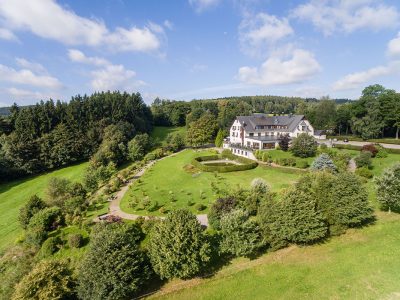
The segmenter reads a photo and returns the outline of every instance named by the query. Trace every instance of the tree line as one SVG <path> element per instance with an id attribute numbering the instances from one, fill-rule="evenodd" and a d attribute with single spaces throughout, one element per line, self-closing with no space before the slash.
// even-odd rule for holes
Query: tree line
<path id="1" fill-rule="evenodd" d="M 0 134 L 3 133 L 0 138 L 0 179 L 11 178 L 23 175 L 36 173 L 87 159 L 97 152 L 107 132 L 106 128 L 112 132 L 111 124 L 124 132 L 129 139 L 136 134 L 150 132 L 152 127 L 152 115 L 150 109 L 143 101 L 140 94 L 132 94 L 116 92 L 103 92 L 93 94 L 73 97 L 70 102 L 52 101 L 40 102 L 33 106 L 20 108 L 15 104 L 11 107 L 9 116 L 1 119 Z"/>
<path id="2" fill-rule="evenodd" d="M 181 101 L 173 101 L 156 99 L 151 106 L 155 125 L 168 126 L 188 126 L 199 119 L 205 114 L 209 114 L 221 129 L 228 129 L 237 115 L 248 115 L 255 112 L 272 114 L 276 115 L 283 114 L 302 114 L 309 120 L 315 129 L 327 130 L 331 134 L 345 135 L 352 134 L 365 139 L 384 137 L 394 137 L 398 138 L 400 125 L 400 94 L 377 84 L 365 87 L 359 100 L 353 101 L 345 99 L 336 99 L 332 100 L 325 96 L 320 99 L 307 99 L 295 97 L 261 96 L 232 97 L 215 99 L 195 100 L 189 102 Z"/>

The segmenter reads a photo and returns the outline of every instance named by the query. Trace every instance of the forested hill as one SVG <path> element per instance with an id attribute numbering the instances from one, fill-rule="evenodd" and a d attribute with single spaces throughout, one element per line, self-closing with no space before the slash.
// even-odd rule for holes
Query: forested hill
<path id="1" fill-rule="evenodd" d="M 6 118 L 0 118 L 0 132 L 6 133 L 0 137 L 0 179 L 15 176 L 40 172 L 49 169 L 70 164 L 76 161 L 87 159 L 99 149 L 106 128 L 116 136 L 122 135 L 124 139 L 130 139 L 137 133 L 150 132 L 152 127 L 152 115 L 149 107 L 145 105 L 140 95 L 116 92 L 94 93 L 90 96 L 75 96 L 68 103 L 57 101 L 41 102 L 33 106 L 23 108 L 13 105 L 10 109 L 10 115 Z M 112 152 L 118 151 L 115 148 Z"/>
<path id="2" fill-rule="evenodd" d="M 0 116 L 8 116 L 10 113 L 10 107 L 0 107 Z"/>

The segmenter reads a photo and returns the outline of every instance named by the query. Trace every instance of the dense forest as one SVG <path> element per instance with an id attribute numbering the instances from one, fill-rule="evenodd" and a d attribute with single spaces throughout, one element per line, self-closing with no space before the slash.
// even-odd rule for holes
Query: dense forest
<path id="1" fill-rule="evenodd" d="M 0 180 L 13 178 L 67 165 L 80 160 L 87 160 L 99 151 L 96 156 L 105 166 L 108 162 L 121 163 L 127 156 L 128 142 L 138 133 L 147 133 L 151 131 L 152 126 L 191 126 L 198 138 L 201 124 L 205 124 L 212 135 L 216 134 L 219 128 L 223 130 L 228 128 L 237 115 L 245 115 L 257 112 L 276 114 L 304 114 L 316 129 L 323 129 L 333 134 L 353 134 L 363 138 L 394 137 L 398 138 L 400 123 L 400 94 L 379 85 L 365 87 L 359 100 L 355 101 L 348 101 L 344 99 L 330 100 L 327 96 L 319 100 L 294 97 L 264 96 L 253 96 L 185 101 L 176 101 L 155 99 L 150 107 L 145 104 L 139 94 L 131 94 L 116 92 L 96 93 L 90 96 L 77 96 L 72 98 L 70 102 L 53 101 L 41 102 L 35 105 L 21 108 L 14 104 L 9 110 L 9 115 L 0 117 Z M 210 138 L 207 134 L 203 139 L 194 140 L 192 135 L 187 137 L 193 145 L 197 145 Z"/>
<path id="2" fill-rule="evenodd" d="M 152 127 L 152 115 L 149 107 L 145 105 L 140 95 L 115 92 L 97 93 L 90 96 L 77 96 L 72 98 L 70 102 L 51 101 L 41 102 L 33 106 L 21 109 L 16 104 L 11 107 L 9 116 L 0 120 L 0 129 L 3 133 L 0 139 L 0 177 L 7 178 L 14 177 L 19 175 L 35 173 L 65 165 L 91 157 L 100 147 L 105 133 L 112 130 L 111 125 L 116 126 L 123 131 L 131 139 L 136 133 L 149 132 Z"/>

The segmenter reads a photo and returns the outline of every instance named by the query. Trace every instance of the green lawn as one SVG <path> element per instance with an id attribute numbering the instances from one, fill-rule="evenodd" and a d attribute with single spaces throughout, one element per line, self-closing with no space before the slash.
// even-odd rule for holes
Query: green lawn
<path id="1" fill-rule="evenodd" d="M 323 244 L 304 247 L 293 246 L 276 252 L 266 254 L 255 260 L 237 259 L 208 279 L 197 279 L 186 281 L 173 281 L 164 286 L 162 290 L 150 298 L 155 299 L 237 299 L 400 299 L 400 261 L 397 256 L 400 246 L 400 215 L 394 214 L 380 213 L 376 224 L 366 228 L 350 230 L 344 235 L 334 238 Z"/>
<path id="2" fill-rule="evenodd" d="M 173 133 L 177 132 L 184 133 L 186 132 L 186 127 L 168 127 L 156 126 L 153 129 L 152 133 L 151 131 L 151 137 L 159 142 L 163 144 L 164 143 L 166 138 L 169 133 Z"/>
<path id="3" fill-rule="evenodd" d="M 0 210 L 1 214 L 0 223 L 0 252 L 4 250 L 9 245 L 15 241 L 20 235 L 22 231 L 17 219 L 18 217 L 19 209 L 29 198 L 31 196 L 35 194 L 45 198 L 45 189 L 50 178 L 55 177 L 61 177 L 69 179 L 73 181 L 80 181 L 87 163 L 82 163 L 40 175 L 34 176 L 20 180 L 14 181 L 0 185 Z"/>
<path id="4" fill-rule="evenodd" d="M 197 152 L 188 149 L 181 152 L 175 156 L 166 158 L 158 162 L 141 177 L 140 182 L 135 182 L 131 187 L 122 200 L 121 205 L 122 210 L 131 213 L 157 215 L 158 211 L 149 213 L 144 210 L 136 210 L 129 207 L 129 200 L 134 198 L 141 199 L 148 197 L 152 201 L 157 201 L 159 205 L 163 205 L 168 209 L 174 209 L 183 207 L 191 209 L 195 213 L 195 205 L 188 207 L 188 200 L 194 203 L 200 203 L 205 204 L 208 208 L 215 200 L 217 196 L 211 187 L 211 183 L 215 182 L 218 187 L 231 190 L 237 186 L 248 188 L 253 179 L 259 177 L 264 178 L 268 183 L 273 191 L 278 191 L 283 188 L 288 187 L 298 179 L 300 175 L 289 171 L 276 168 L 264 167 L 260 166 L 254 169 L 245 171 L 214 174 L 209 172 L 195 173 L 186 167 L 190 164 L 193 157 L 203 155 L 208 155 L 212 153 L 205 151 Z M 174 203 L 170 199 L 170 193 L 177 199 Z"/>

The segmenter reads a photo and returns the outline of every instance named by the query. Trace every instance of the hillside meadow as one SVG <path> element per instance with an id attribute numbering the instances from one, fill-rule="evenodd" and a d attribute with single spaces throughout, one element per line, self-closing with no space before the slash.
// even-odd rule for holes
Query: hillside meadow
<path id="1" fill-rule="evenodd" d="M 21 235 L 23 231 L 18 221 L 18 215 L 20 207 L 33 195 L 36 194 L 41 197 L 46 198 L 45 190 L 50 178 L 55 177 L 65 178 L 74 181 L 82 181 L 84 170 L 88 163 L 81 163 L 47 173 L 26 178 L 19 180 L 6 183 L 0 185 L 0 210 L 1 214 L 0 223 L 0 252 L 4 250 L 7 246 L 11 244 Z"/>
<path id="2" fill-rule="evenodd" d="M 396 259 L 400 245 L 400 215 L 379 212 L 376 224 L 362 229 L 350 229 L 342 236 L 334 237 L 322 244 L 304 247 L 294 246 L 270 253 L 253 260 L 242 258 L 236 259 L 209 278 L 201 279 L 196 278 L 188 281 L 175 280 L 167 284 L 158 292 L 148 297 L 148 299 L 183 299 L 288 299 L 398 299 L 400 295 L 400 260 Z"/>

